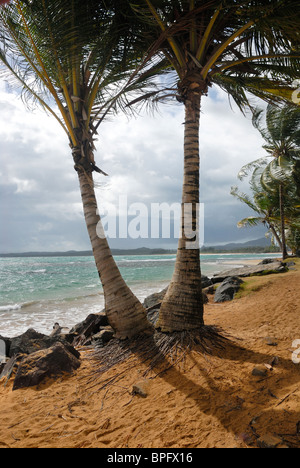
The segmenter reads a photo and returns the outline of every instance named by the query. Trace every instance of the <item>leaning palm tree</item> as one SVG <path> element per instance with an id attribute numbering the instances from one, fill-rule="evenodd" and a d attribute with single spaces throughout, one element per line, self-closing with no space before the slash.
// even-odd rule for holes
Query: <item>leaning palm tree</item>
<path id="1" fill-rule="evenodd" d="M 250 98 L 251 94 L 267 101 L 291 100 L 293 91 L 292 83 L 298 76 L 299 64 L 300 6 L 298 0 L 254 0 L 250 1 L 224 0 L 135 0 L 132 7 L 146 22 L 153 36 L 153 44 L 149 51 L 149 57 L 159 54 L 168 60 L 171 68 L 176 72 L 176 84 L 167 91 L 168 96 L 172 95 L 185 106 L 184 173 L 182 204 L 182 234 L 179 242 L 174 274 L 161 308 L 157 327 L 166 332 L 187 330 L 201 327 L 203 323 L 203 307 L 201 287 L 200 254 L 198 238 L 199 223 L 197 217 L 199 198 L 199 128 L 201 101 L 214 83 L 226 92 L 234 100 L 242 111 L 251 106 Z"/>
<path id="2" fill-rule="evenodd" d="M 67 135 L 79 181 L 85 219 L 97 268 L 103 287 L 105 299 L 105 307 L 109 322 L 116 332 L 116 336 L 123 339 L 151 329 L 143 306 L 125 283 L 115 262 L 105 236 L 96 234 L 103 232 L 94 189 L 93 174 L 98 173 L 106 175 L 96 164 L 94 157 L 94 140 L 99 126 L 105 117 L 115 106 L 116 98 L 122 96 L 125 91 L 135 91 L 140 85 L 140 81 L 152 75 L 149 70 L 144 72 L 144 76 L 131 73 L 135 70 L 138 57 L 136 50 L 138 38 L 134 30 L 127 25 L 123 15 L 125 9 L 117 9 L 121 4 L 128 7 L 127 2 L 121 2 L 93 0 L 33 0 L 27 1 L 15 0 L 0 10 L 1 46 L 0 50 L 1 68 L 1 76 L 20 87 L 24 98 L 39 104 L 49 114 L 57 120 Z"/>
<path id="3" fill-rule="evenodd" d="M 299 188 L 298 177 L 298 167 L 300 156 L 300 107 L 291 105 L 281 106 L 269 105 L 265 112 L 259 109 L 254 112 L 253 119 L 254 127 L 259 131 L 266 143 L 263 147 L 266 151 L 268 155 L 243 167 L 239 175 L 240 179 L 246 176 L 251 169 L 255 168 L 252 179 L 260 169 L 260 182 L 264 190 L 270 193 L 279 192 L 279 198 L 282 244 L 282 249 L 283 259 L 288 258 L 285 235 L 286 227 L 286 215 L 285 200 L 296 199 Z"/>

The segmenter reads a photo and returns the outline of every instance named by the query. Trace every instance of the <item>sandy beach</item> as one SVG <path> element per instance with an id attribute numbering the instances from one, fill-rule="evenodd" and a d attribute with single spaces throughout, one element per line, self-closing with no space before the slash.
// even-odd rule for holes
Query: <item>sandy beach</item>
<path id="1" fill-rule="evenodd" d="M 205 309 L 205 323 L 219 326 L 231 337 L 224 350 L 205 355 L 194 350 L 184 361 L 163 373 L 156 369 L 143 378 L 147 365 L 136 358 L 134 362 L 125 362 L 102 376 L 92 376 L 99 363 L 92 360 L 89 352 L 81 349 L 82 365 L 74 375 L 45 383 L 41 387 L 12 391 L 12 379 L 6 383 L 4 379 L 0 382 L 0 448 L 96 448 L 255 448 L 269 444 L 279 447 L 300 448 L 299 422 L 300 418 L 300 364 L 293 362 L 292 355 L 300 357 L 292 343 L 300 339 L 300 261 L 296 260 L 297 266 L 287 273 L 247 279 L 242 292 L 231 302 L 216 305 L 211 300 Z M 132 394 L 133 385 L 142 381 L 147 389 L 147 399 Z M 104 380 L 117 373 L 121 375 L 113 384 L 102 388 Z M 265 368 L 265 376 L 253 376 L 253 368 Z"/>

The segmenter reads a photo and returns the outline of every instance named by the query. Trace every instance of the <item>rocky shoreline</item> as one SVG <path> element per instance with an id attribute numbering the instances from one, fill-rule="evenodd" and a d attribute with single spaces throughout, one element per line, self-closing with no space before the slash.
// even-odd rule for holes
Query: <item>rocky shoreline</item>
<path id="1" fill-rule="evenodd" d="M 95 346 L 101 347 L 114 338 L 114 331 L 109 325 L 105 311 L 95 314 L 91 314 L 82 322 L 76 325 L 65 334 L 59 324 L 55 324 L 50 336 L 39 333 L 32 329 L 27 330 L 24 334 L 14 338 L 0 337 L 0 341 L 5 344 L 5 351 L 7 362 L 0 364 L 0 379 L 7 380 L 14 376 L 13 390 L 38 385 L 48 377 L 53 378 L 66 373 L 71 373 L 80 367 L 80 353 L 77 348 L 81 346 Z M 207 295 L 213 294 L 215 303 L 232 300 L 243 282 L 242 278 L 253 276 L 287 272 L 293 265 L 293 261 L 287 264 L 277 261 L 266 259 L 258 265 L 234 269 L 211 278 L 202 277 L 204 303 L 208 302 Z M 167 289 L 153 295 L 145 299 L 144 306 L 146 308 L 149 321 L 155 324 L 158 318 L 160 307 Z"/>

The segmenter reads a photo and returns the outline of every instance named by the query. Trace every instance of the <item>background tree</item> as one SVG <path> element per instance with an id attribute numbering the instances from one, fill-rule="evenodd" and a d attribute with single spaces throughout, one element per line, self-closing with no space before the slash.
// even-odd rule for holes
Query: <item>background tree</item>
<path id="1" fill-rule="evenodd" d="M 249 216 L 241 220 L 237 223 L 238 228 L 244 228 L 255 227 L 261 225 L 265 226 L 270 232 L 273 238 L 282 251 L 282 242 L 280 236 L 280 232 L 278 228 L 278 223 L 280 219 L 278 215 L 279 210 L 278 201 L 279 199 L 277 195 L 271 197 L 268 193 L 264 192 L 262 189 L 258 190 L 252 186 L 252 192 L 251 196 L 238 190 L 238 187 L 232 187 L 231 194 L 241 202 L 245 204 L 256 213 L 256 216 Z"/>
<path id="2" fill-rule="evenodd" d="M 49 114 L 57 120 L 67 135 L 79 181 L 85 219 L 93 250 L 95 261 L 104 291 L 106 312 L 110 323 L 120 338 L 130 337 L 151 328 L 142 305 L 125 283 L 114 260 L 105 236 L 98 236 L 96 230 L 101 231 L 101 223 L 94 189 L 93 176 L 94 172 L 106 175 L 96 164 L 94 157 L 95 146 L 94 142 L 99 126 L 108 113 L 114 109 L 117 99 L 123 96 L 125 92 L 134 92 L 151 79 L 152 73 L 149 67 L 142 76 L 136 68 L 140 57 L 139 40 L 140 28 L 134 31 L 134 25 L 127 25 L 126 19 L 131 12 L 127 1 L 73 0 L 35 0 L 27 1 L 15 0 L 0 10 L 1 45 L 0 51 L 1 77 L 21 89 L 23 99 L 38 104 Z"/>
<path id="3" fill-rule="evenodd" d="M 182 234 L 179 243 L 174 275 L 162 305 L 157 326 L 166 332 L 186 330 L 201 327 L 203 323 L 203 309 L 201 285 L 200 257 L 197 214 L 199 199 L 199 126 L 201 102 L 202 97 L 206 95 L 213 84 L 217 85 L 231 96 L 242 111 L 251 106 L 250 94 L 268 101 L 290 100 L 293 92 L 292 83 L 298 77 L 299 63 L 299 40 L 300 6 L 298 1 L 290 0 L 261 1 L 211 0 L 134 0 L 134 8 L 153 34 L 153 44 L 150 48 L 148 57 L 161 56 L 169 61 L 170 66 L 176 73 L 175 83 L 164 96 L 157 94 L 156 99 L 173 96 L 185 106 L 184 173 L 182 204 Z M 191 207 L 191 216 L 184 216 L 184 209 L 187 205 Z"/>
<path id="4" fill-rule="evenodd" d="M 257 176 L 257 172 L 260 168 L 260 182 L 263 189 L 270 194 L 279 193 L 280 229 L 282 241 L 282 249 L 283 259 L 287 258 L 286 235 L 286 219 L 287 215 L 286 210 L 294 210 L 294 216 L 297 216 L 297 204 L 299 204 L 299 172 L 300 150 L 300 107 L 288 105 L 282 106 L 276 106 L 269 104 L 265 112 L 262 110 L 256 110 L 253 117 L 253 123 L 255 127 L 259 131 L 266 143 L 263 147 L 269 155 L 243 167 L 239 175 L 241 179 L 247 175 L 250 170 L 255 169 L 252 176 L 252 180 Z"/>

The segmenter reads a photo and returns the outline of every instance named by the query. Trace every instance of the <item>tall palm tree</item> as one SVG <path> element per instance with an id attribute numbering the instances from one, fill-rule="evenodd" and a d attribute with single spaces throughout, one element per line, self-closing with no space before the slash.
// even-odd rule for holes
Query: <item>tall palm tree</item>
<path id="1" fill-rule="evenodd" d="M 127 2 L 91 0 L 33 0 L 27 1 L 15 0 L 0 10 L 1 45 L 0 56 L 2 62 L 1 76 L 20 86 L 24 97 L 41 105 L 43 109 L 57 120 L 67 135 L 79 181 L 85 219 L 97 268 L 104 290 L 106 314 L 118 337 L 123 339 L 151 329 L 143 306 L 125 283 L 115 262 L 105 236 L 98 236 L 96 230 L 101 231 L 101 223 L 94 189 L 93 172 L 106 175 L 96 164 L 94 157 L 94 139 L 100 124 L 116 103 L 116 98 L 121 96 L 126 91 L 135 91 L 151 74 L 148 68 L 143 75 L 136 73 L 131 75 L 135 69 L 138 56 L 134 47 L 137 47 L 138 36 L 132 28 L 128 27 L 124 18 L 124 8 L 118 9 L 121 4 L 128 9 Z"/>
<path id="2" fill-rule="evenodd" d="M 176 84 L 167 94 L 175 96 L 185 107 L 184 176 L 182 202 L 182 234 L 179 243 L 174 275 L 162 305 L 157 326 L 166 332 L 186 330 L 201 327 L 203 323 L 203 308 L 201 288 L 200 253 L 197 243 L 198 237 L 199 170 L 200 166 L 199 149 L 199 129 L 201 102 L 202 97 L 206 95 L 213 84 L 217 85 L 227 92 L 242 110 L 251 105 L 250 94 L 267 101 L 284 99 L 291 100 L 293 91 L 292 82 L 298 77 L 299 63 L 300 6 L 298 0 L 200 0 L 134 0 L 134 9 L 148 23 L 149 31 L 153 31 L 153 44 L 149 51 L 149 58 L 158 53 L 168 59 L 170 66 L 176 73 Z M 190 207 L 191 216 L 185 216 L 185 205 Z"/>
<path id="3" fill-rule="evenodd" d="M 300 107 L 291 105 L 281 106 L 277 106 L 269 104 L 266 111 L 260 110 L 255 111 L 253 117 L 253 123 L 255 127 L 259 131 L 266 143 L 263 147 L 269 155 L 243 167 L 240 173 L 241 179 L 247 175 L 250 169 L 256 167 L 254 174 L 259 168 L 263 168 L 260 175 L 260 182 L 264 190 L 270 193 L 279 192 L 279 196 L 280 218 L 281 224 L 280 228 L 282 240 L 282 254 L 284 260 L 288 256 L 286 244 L 286 216 L 285 199 L 292 199 L 296 200 L 299 188 L 298 179 L 298 167 L 300 156 Z"/>

